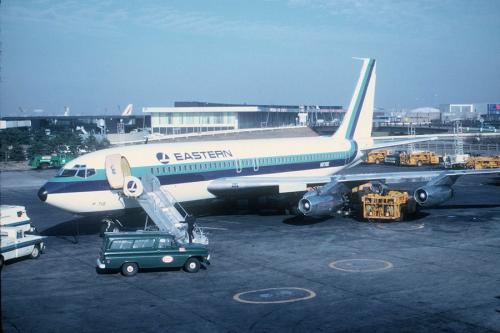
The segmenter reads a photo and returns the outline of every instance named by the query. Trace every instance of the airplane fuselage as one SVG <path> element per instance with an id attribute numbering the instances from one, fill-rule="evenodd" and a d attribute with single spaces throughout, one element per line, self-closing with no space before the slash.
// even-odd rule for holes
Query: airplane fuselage
<path id="1" fill-rule="evenodd" d="M 311 137 L 303 138 L 270 139 L 249 140 L 146 144 L 106 149 L 84 155 L 70 162 L 54 177 L 47 182 L 39 191 L 39 197 L 50 204 L 68 211 L 81 214 L 116 211 L 138 207 L 136 200 L 124 196 L 121 190 L 111 189 L 106 172 L 106 157 L 118 154 L 129 164 L 131 175 L 140 178 L 147 173 L 154 174 L 179 202 L 186 202 L 210 199 L 216 197 L 208 189 L 209 183 L 216 179 L 228 177 L 255 177 L 270 176 L 275 177 L 306 176 L 324 176 L 331 175 L 359 161 L 361 157 L 357 144 L 354 140 L 336 139 L 329 137 Z"/>

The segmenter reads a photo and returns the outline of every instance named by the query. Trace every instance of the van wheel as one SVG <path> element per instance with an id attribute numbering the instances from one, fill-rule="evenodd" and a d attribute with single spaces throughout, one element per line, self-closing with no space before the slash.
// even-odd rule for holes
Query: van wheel
<path id="1" fill-rule="evenodd" d="M 125 276 L 134 276 L 138 271 L 138 265 L 135 263 L 126 263 L 122 265 L 121 269 L 121 273 Z"/>
<path id="2" fill-rule="evenodd" d="M 184 266 L 185 271 L 191 273 L 195 273 L 199 271 L 200 267 L 200 263 L 198 259 L 194 258 L 189 258 L 186 262 Z"/>
<path id="3" fill-rule="evenodd" d="M 49 164 L 47 163 L 41 163 L 39 166 L 40 169 L 44 170 L 49 168 Z"/>
<path id="4" fill-rule="evenodd" d="M 29 257 L 32 259 L 37 259 L 40 255 L 41 252 L 40 251 L 39 245 L 35 245 Z"/>

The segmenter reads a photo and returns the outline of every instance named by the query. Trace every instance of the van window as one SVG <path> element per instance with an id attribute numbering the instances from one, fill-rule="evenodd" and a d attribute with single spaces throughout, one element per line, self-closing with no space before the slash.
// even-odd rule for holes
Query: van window
<path id="1" fill-rule="evenodd" d="M 86 173 L 86 177 L 90 177 L 94 175 L 96 173 L 95 169 L 87 169 Z"/>
<path id="2" fill-rule="evenodd" d="M 154 244 L 155 239 L 154 238 L 151 238 L 147 239 L 139 239 L 135 240 L 133 245 L 133 249 L 137 249 L 152 248 Z"/>
<path id="3" fill-rule="evenodd" d="M 117 249 L 128 249 L 132 248 L 133 240 L 115 240 L 114 242 L 113 240 L 110 246 L 110 249 L 116 250 Z"/>
<path id="4" fill-rule="evenodd" d="M 160 238 L 158 248 L 162 249 L 164 248 L 168 248 L 172 246 L 172 240 L 170 239 L 164 238 Z"/>

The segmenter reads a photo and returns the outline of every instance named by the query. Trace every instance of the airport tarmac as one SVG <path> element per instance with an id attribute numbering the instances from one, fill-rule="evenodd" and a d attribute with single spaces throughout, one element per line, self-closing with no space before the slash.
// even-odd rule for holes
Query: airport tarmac
<path id="1" fill-rule="evenodd" d="M 234 332 L 249 331 L 408 332 L 500 332 L 500 181 L 492 176 L 462 177 L 455 184 L 455 198 L 438 208 L 422 210 L 414 220 L 393 224 L 360 222 L 349 218 L 336 218 L 314 221 L 283 215 L 226 215 L 200 217 L 197 222 L 210 233 L 212 265 L 194 275 L 175 270 L 143 272 L 129 279 L 117 274 L 96 274 L 95 265 L 102 239 L 98 237 L 99 219 L 74 216 L 40 202 L 35 194 L 39 186 L 56 171 L 1 172 L 1 204 L 25 205 L 29 215 L 42 234 L 48 235 L 46 252 L 37 260 L 22 260 L 5 265 L 1 273 L 2 324 L 4 332 L 115 332 Z M 357 166 L 351 172 L 402 171 L 411 169 L 383 166 Z M 77 228 L 80 235 L 74 238 Z"/>

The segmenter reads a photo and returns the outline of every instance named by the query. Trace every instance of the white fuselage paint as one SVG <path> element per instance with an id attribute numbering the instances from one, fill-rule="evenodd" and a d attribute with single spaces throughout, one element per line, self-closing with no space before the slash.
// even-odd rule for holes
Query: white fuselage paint
<path id="1" fill-rule="evenodd" d="M 84 165 L 88 168 L 100 170 L 105 169 L 105 157 L 112 154 L 119 154 L 126 158 L 133 172 L 141 168 L 151 169 L 154 173 L 157 169 L 162 171 L 164 167 L 178 167 L 190 162 L 213 162 L 228 161 L 236 159 L 255 159 L 276 156 L 284 156 L 308 154 L 335 153 L 340 154 L 350 150 L 352 144 L 348 140 L 340 139 L 335 140 L 331 137 L 308 137 L 306 138 L 296 138 L 276 139 L 175 143 L 165 143 L 129 146 L 107 149 L 87 154 L 72 161 L 66 165 L 64 169 L 69 169 L 77 165 Z M 75 213 L 95 213 L 139 207 L 135 199 L 124 198 L 120 190 L 100 190 L 94 191 L 55 193 L 49 193 L 46 202 L 62 209 Z M 212 180 L 167 184 L 167 188 L 179 202 L 186 202 L 215 198 L 207 189 L 208 185 Z M 326 163 L 318 164 L 317 168 L 297 171 L 292 171 L 266 174 L 261 172 L 244 177 L 261 177 L 270 176 L 275 177 L 326 176 L 331 175 L 357 162 L 361 157 L 359 150 L 354 160 L 347 165 L 331 167 Z M 232 156 L 212 153 L 197 154 L 202 158 L 194 160 L 186 160 L 183 154 L 188 153 L 193 157 L 192 152 L 213 152 L 216 151 L 229 151 Z M 165 153 L 169 158 L 168 164 L 162 164 L 157 157 L 157 153 Z M 234 170 L 235 177 L 240 175 Z"/>

